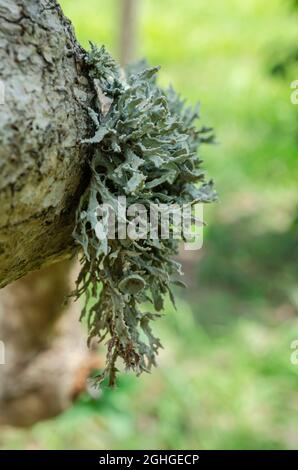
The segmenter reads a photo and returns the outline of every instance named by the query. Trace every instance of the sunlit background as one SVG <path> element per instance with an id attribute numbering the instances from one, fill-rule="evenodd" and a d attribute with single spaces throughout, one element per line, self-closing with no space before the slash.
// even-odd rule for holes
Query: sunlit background
<path id="1" fill-rule="evenodd" d="M 220 202 L 205 209 L 206 228 L 203 250 L 182 255 L 189 290 L 179 292 L 177 312 L 168 304 L 165 316 L 156 327 L 166 349 L 160 354 L 159 367 L 150 374 L 137 379 L 132 375 L 122 375 L 115 391 L 105 388 L 99 401 L 85 396 L 64 414 L 49 422 L 41 423 L 26 431 L 7 430 L 0 435 L 1 448 L 52 449 L 192 449 L 257 449 L 298 448 L 298 366 L 291 363 L 291 342 L 298 338 L 298 149 L 298 106 L 291 103 L 291 82 L 298 79 L 298 2 L 282 0 L 139 0 L 137 31 L 137 57 L 146 57 L 152 65 L 161 64 L 160 84 L 172 84 L 190 103 L 201 102 L 201 122 L 215 128 L 218 144 L 202 149 L 206 171 L 215 180 Z M 64 11 L 73 23 L 79 40 L 87 48 L 89 40 L 106 46 L 115 57 L 119 55 L 120 0 L 60 0 Z"/>

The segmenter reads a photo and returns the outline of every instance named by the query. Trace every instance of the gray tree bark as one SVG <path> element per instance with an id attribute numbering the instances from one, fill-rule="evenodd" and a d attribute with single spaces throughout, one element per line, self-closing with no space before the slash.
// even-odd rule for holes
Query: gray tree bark
<path id="1" fill-rule="evenodd" d="M 60 7 L 55 0 L 0 0 L 0 79 L 4 87 L 4 104 L 0 104 L 0 288 L 31 271 L 70 255 L 74 248 L 71 234 L 74 223 L 74 213 L 79 196 L 86 182 L 85 170 L 86 148 L 79 143 L 88 133 L 88 118 L 84 108 L 90 101 L 92 94 L 82 59 L 83 50 L 76 41 L 70 22 L 64 17 Z"/>
<path id="2" fill-rule="evenodd" d="M 88 181 L 87 164 L 88 148 L 80 144 L 80 140 L 90 134 L 89 123 L 86 108 L 93 96 L 82 58 L 83 50 L 76 41 L 72 27 L 55 0 L 0 0 L 0 81 L 1 89 L 0 112 L 0 287 L 6 286 L 0 293 L 0 340 L 5 344 L 6 364 L 0 366 L 0 424 L 28 425 L 61 412 L 84 387 L 85 380 L 97 360 L 86 350 L 78 324 L 78 309 L 73 306 L 63 309 L 61 305 L 64 297 L 69 291 L 70 264 L 66 261 L 76 250 L 71 234 L 74 224 L 74 216 L 78 200 Z M 27 274 L 40 268 L 38 272 Z"/>
<path id="3" fill-rule="evenodd" d="M 97 369 L 102 365 L 96 352 L 89 351 L 79 322 L 80 304 L 71 302 L 63 306 L 65 298 L 74 282 L 74 276 L 77 270 L 74 264 L 68 261 L 64 261 L 32 273 L 4 288 L 0 295 L 0 333 L 4 346 L 4 364 L 0 364 L 0 425 L 29 426 L 40 420 L 51 418 L 68 408 L 81 393 L 88 388 L 87 379 L 93 369 Z"/>

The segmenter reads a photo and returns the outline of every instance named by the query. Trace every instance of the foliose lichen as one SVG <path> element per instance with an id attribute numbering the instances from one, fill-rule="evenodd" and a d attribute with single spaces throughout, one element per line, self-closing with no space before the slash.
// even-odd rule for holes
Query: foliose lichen
<path id="1" fill-rule="evenodd" d="M 95 336 L 100 342 L 107 340 L 106 366 L 97 379 L 99 384 L 107 377 L 111 386 L 115 384 L 117 372 L 116 362 L 120 357 L 127 368 L 139 374 L 156 365 L 156 357 L 161 346 L 160 340 L 154 336 L 151 327 L 152 321 L 159 317 L 167 293 L 174 303 L 171 285 L 181 274 L 181 265 L 171 258 L 178 252 L 179 241 L 171 237 L 167 239 L 150 239 L 135 240 L 128 237 L 111 239 L 104 233 L 99 233 L 97 210 L 99 204 L 106 203 L 116 211 L 119 196 L 126 196 L 127 205 L 139 203 L 149 209 L 150 204 L 193 204 L 197 202 L 207 203 L 213 201 L 216 197 L 212 181 L 206 182 L 197 153 L 201 144 L 213 142 L 212 129 L 203 127 L 198 130 L 195 125 L 199 110 L 187 107 L 172 88 L 164 92 L 156 83 L 157 67 L 149 68 L 145 62 L 129 67 L 124 73 L 103 47 L 98 48 L 91 43 L 91 50 L 85 57 L 95 92 L 94 108 L 87 109 L 94 125 L 94 136 L 83 141 L 93 146 L 93 155 L 90 162 L 91 174 L 90 184 L 81 199 L 76 216 L 76 224 L 73 235 L 76 241 L 82 248 L 81 271 L 78 278 L 75 293 L 76 298 L 85 296 L 85 305 L 81 316 L 87 318 L 90 342 Z M 145 302 L 153 303 L 155 313 L 141 310 L 141 305 Z"/>

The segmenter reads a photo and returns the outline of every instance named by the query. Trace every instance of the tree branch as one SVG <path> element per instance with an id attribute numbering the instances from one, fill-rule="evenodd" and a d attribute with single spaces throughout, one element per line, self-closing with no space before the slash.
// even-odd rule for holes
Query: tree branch
<path id="1" fill-rule="evenodd" d="M 77 42 L 70 23 L 64 16 L 56 0 L 0 0 L 0 80 L 4 87 L 4 103 L 0 105 L 0 288 L 35 269 L 70 256 L 75 248 L 71 234 L 74 226 L 74 214 L 78 200 L 87 182 L 86 162 L 87 156 L 86 146 L 80 145 L 80 140 L 90 133 L 86 108 L 93 97 L 82 58 L 84 52 Z"/>

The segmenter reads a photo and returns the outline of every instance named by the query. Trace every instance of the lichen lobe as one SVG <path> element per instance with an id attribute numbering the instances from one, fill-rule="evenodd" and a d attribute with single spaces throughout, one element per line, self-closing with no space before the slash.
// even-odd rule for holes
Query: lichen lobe
<path id="1" fill-rule="evenodd" d="M 198 130 L 194 124 L 198 116 L 197 108 L 188 108 L 172 88 L 164 92 L 157 84 L 156 77 L 159 67 L 150 68 L 144 61 L 128 68 L 124 74 L 103 47 L 99 49 L 91 44 L 91 50 L 86 57 L 90 79 L 93 83 L 95 92 L 94 106 L 88 110 L 94 126 L 94 136 L 83 140 L 94 148 L 91 163 L 91 183 L 82 197 L 77 211 L 74 238 L 82 248 L 82 266 L 74 294 L 77 298 L 84 295 L 86 300 L 81 318 L 86 317 L 89 331 L 89 342 L 94 338 L 106 342 L 107 349 L 106 366 L 97 378 L 99 384 L 107 377 L 111 386 L 115 385 L 118 358 L 123 359 L 126 369 L 135 371 L 137 375 L 143 372 L 149 372 L 156 363 L 156 357 L 161 346 L 160 340 L 152 333 L 151 324 L 161 313 L 167 293 L 174 302 L 171 284 L 181 273 L 181 266 L 171 258 L 178 252 L 179 241 L 172 237 L 168 239 L 153 239 L 149 237 L 140 240 L 103 237 L 98 228 L 97 206 L 101 203 L 107 204 L 117 213 L 118 197 L 126 197 L 127 206 L 141 203 L 147 210 L 151 204 L 190 204 L 212 202 L 216 197 L 212 181 L 206 182 L 197 153 L 201 144 L 213 142 L 212 129 L 202 127 Z M 145 311 L 140 307 L 147 302 L 153 303 L 155 313 Z"/>

